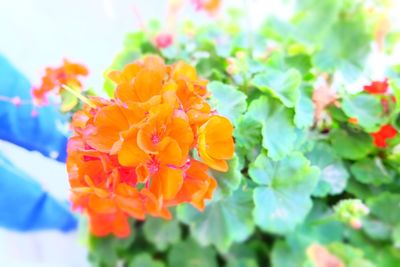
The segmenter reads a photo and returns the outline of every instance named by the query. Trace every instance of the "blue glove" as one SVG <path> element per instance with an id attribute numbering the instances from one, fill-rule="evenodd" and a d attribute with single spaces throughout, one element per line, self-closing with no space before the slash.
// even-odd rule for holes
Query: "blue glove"
<path id="1" fill-rule="evenodd" d="M 12 103 L 0 101 L 0 139 L 13 143 L 26 149 L 38 151 L 45 156 L 54 158 L 59 161 L 65 161 L 66 155 L 66 148 L 67 138 L 59 129 L 61 125 L 66 122 L 66 118 L 60 114 L 56 106 L 48 106 L 37 108 L 38 114 L 36 117 L 32 117 L 33 105 L 23 105 L 17 106 Z M 31 92 L 31 87 L 29 81 L 8 62 L 5 58 L 0 55 L 0 95 L 11 98 L 18 97 L 22 100 L 32 100 Z"/>
<path id="2" fill-rule="evenodd" d="M 77 225 L 76 219 L 70 211 L 66 203 L 64 205 L 59 202 L 42 189 L 40 185 L 31 178 L 25 173 L 19 170 L 0 153 L 0 172 L 1 176 L 0 181 L 0 226 L 20 231 L 48 229 L 55 229 L 63 231 L 67 231 L 75 229 Z"/>

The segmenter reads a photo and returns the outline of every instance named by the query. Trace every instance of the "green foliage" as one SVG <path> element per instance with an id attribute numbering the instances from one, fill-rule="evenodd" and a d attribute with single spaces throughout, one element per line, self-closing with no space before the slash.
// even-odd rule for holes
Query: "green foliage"
<path id="1" fill-rule="evenodd" d="M 226 85 L 220 82 L 211 82 L 208 86 L 208 90 L 212 93 L 212 97 L 210 101 L 212 106 L 222 115 L 225 116 L 235 123 L 241 115 L 246 111 L 247 105 L 246 100 L 247 96 L 234 87 L 229 85 Z"/>
<path id="2" fill-rule="evenodd" d="M 319 173 L 318 169 L 310 166 L 309 162 L 301 154 L 297 153 L 284 158 L 279 161 L 274 161 L 270 159 L 264 154 L 260 154 L 254 163 L 250 164 L 249 175 L 259 186 L 255 188 L 253 197 L 255 202 L 254 217 L 255 223 L 262 229 L 269 232 L 281 234 L 287 233 L 293 230 L 295 226 L 302 222 L 312 206 L 310 196 L 316 184 Z"/>
<path id="3" fill-rule="evenodd" d="M 178 207 L 178 217 L 186 224 L 190 225 L 191 234 L 200 244 L 205 245 L 213 244 L 220 252 L 226 252 L 233 242 L 242 242 L 250 236 L 254 229 L 254 223 L 251 215 L 253 208 L 252 193 L 250 189 L 246 188 L 241 188 L 232 195 L 226 198 L 222 198 L 215 200 L 208 204 L 204 212 L 200 212 L 194 208 L 188 205 Z"/>
<path id="4" fill-rule="evenodd" d="M 235 155 L 233 159 L 229 160 L 228 164 L 229 168 L 230 169 L 226 172 L 221 172 L 214 170 L 210 170 L 211 175 L 217 180 L 218 186 L 221 191 L 221 193 L 225 195 L 229 195 L 236 190 L 237 190 L 243 178 L 243 176 L 240 170 L 239 159 L 236 155 Z"/>
<path id="5" fill-rule="evenodd" d="M 218 266 L 217 263 L 215 250 L 211 247 L 203 247 L 199 245 L 194 241 L 189 239 L 189 240 L 179 242 L 174 245 L 170 251 L 168 255 L 168 262 L 169 266 L 201 267 L 206 266 L 214 267 Z"/>
<path id="6" fill-rule="evenodd" d="M 261 133 L 262 135 L 262 145 L 268 152 L 268 156 L 275 160 L 279 160 L 293 151 L 296 139 L 296 129 L 293 120 L 293 111 L 280 104 L 279 102 L 265 96 L 263 96 L 251 102 L 249 107 L 247 116 L 262 125 Z"/>
<path id="7" fill-rule="evenodd" d="M 151 255 L 146 253 L 142 253 L 134 257 L 132 261 L 129 263 L 128 267 L 164 267 L 165 265 L 160 261 L 154 260 L 151 256 Z"/>
<path id="8" fill-rule="evenodd" d="M 262 73 L 255 76 L 252 82 L 254 86 L 263 92 L 271 94 L 274 97 L 278 99 L 287 107 L 294 107 L 298 101 L 300 93 L 298 89 L 300 85 L 301 81 L 301 77 L 300 73 L 296 70 L 292 69 L 285 71 L 280 71 L 272 69 L 268 69 L 265 73 Z"/>
<path id="9" fill-rule="evenodd" d="M 307 157 L 313 165 L 320 167 L 320 177 L 317 186 L 313 192 L 314 196 L 322 197 L 326 197 L 328 195 L 336 195 L 342 193 L 346 187 L 347 181 L 350 175 L 349 174 L 341 159 L 337 155 L 333 149 L 329 145 L 324 142 L 317 142 L 314 147 L 307 155 Z"/>
<path id="10" fill-rule="evenodd" d="M 144 235 L 147 241 L 153 243 L 157 250 L 163 251 L 167 248 L 169 244 L 173 244 L 179 241 L 181 237 L 181 229 L 178 222 L 173 220 L 165 222 L 162 219 L 148 218 L 144 224 L 143 231 L 144 231 Z"/>
<path id="11" fill-rule="evenodd" d="M 382 123 L 383 108 L 379 99 L 371 95 L 361 94 L 351 96 L 349 97 L 345 97 L 342 103 L 343 110 L 348 117 L 355 118 L 358 120 L 359 125 L 369 132 L 376 132 L 379 128 Z M 367 109 L 364 107 L 368 107 Z"/>
<path id="12" fill-rule="evenodd" d="M 345 159 L 349 159 L 354 160 L 361 159 L 365 157 L 372 152 L 373 148 L 372 137 L 364 132 L 358 131 L 351 129 L 336 129 L 332 131 L 331 138 L 332 145 L 337 154 L 341 157 Z"/>
<path id="13" fill-rule="evenodd" d="M 232 11 L 229 18 L 202 25 L 190 22 L 178 27 L 173 46 L 163 49 L 156 48 L 151 40 L 162 30 L 163 23 L 152 22 L 147 31 L 128 34 L 122 51 L 118 54 L 109 70 L 119 69 L 139 56 L 150 53 L 160 54 L 169 63 L 184 60 L 195 66 L 200 76 L 210 81 L 207 87 L 210 92 L 209 103 L 216 112 L 230 119 L 234 127 L 235 157 L 228 162 L 230 168 L 226 173 L 209 170 L 209 175 L 216 179 L 218 187 L 202 212 L 187 204 L 179 206 L 172 222 L 148 217 L 145 222 L 135 222 L 132 230 L 134 234 L 129 240 L 121 240 L 110 237 L 90 239 L 90 259 L 95 266 L 113 266 L 120 260 L 127 266 L 182 267 L 218 266 L 237 267 L 307 267 L 316 266 L 307 249 L 317 244 L 347 267 L 400 267 L 400 165 L 399 135 L 387 140 L 387 147 L 377 147 L 375 134 L 383 125 L 390 124 L 400 130 L 400 66 L 389 66 L 385 69 L 391 89 L 384 94 L 354 93 L 360 87 L 355 81 L 371 80 L 372 74 L 367 59 L 379 28 L 379 16 L 373 12 L 387 8 L 382 2 L 354 0 L 298 0 L 293 7 L 293 13 L 287 18 L 270 15 L 259 29 L 249 29 L 243 8 Z M 386 41 L 385 57 L 389 57 L 399 33 L 390 32 Z M 114 91 L 114 85 L 106 78 L 104 89 L 111 96 Z M 323 84 L 327 92 L 316 92 Z M 66 98 L 66 103 L 74 103 Z"/>

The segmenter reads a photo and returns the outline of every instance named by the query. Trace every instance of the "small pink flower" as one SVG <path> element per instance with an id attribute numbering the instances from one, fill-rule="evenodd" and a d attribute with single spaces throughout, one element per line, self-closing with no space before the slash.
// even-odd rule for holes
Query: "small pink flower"
<path id="1" fill-rule="evenodd" d="M 156 36 L 155 41 L 155 43 L 156 47 L 160 49 L 164 49 L 172 45 L 173 41 L 173 37 L 171 34 L 167 33 L 160 33 Z"/>

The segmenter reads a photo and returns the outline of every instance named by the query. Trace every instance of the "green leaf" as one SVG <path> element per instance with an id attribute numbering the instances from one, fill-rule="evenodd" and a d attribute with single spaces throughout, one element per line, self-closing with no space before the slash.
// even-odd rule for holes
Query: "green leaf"
<path id="1" fill-rule="evenodd" d="M 165 265 L 160 261 L 155 260 L 147 253 L 141 253 L 137 255 L 133 258 L 133 260 L 129 263 L 128 267 L 164 267 Z"/>
<path id="2" fill-rule="evenodd" d="M 372 215 L 386 223 L 387 223 L 393 226 L 398 224 L 400 221 L 400 194 L 393 194 L 386 192 L 384 192 L 367 200 L 367 205 L 370 209 Z"/>
<path id="3" fill-rule="evenodd" d="M 65 90 L 61 90 L 60 94 L 61 96 L 61 104 L 60 111 L 63 112 L 68 112 L 72 110 L 78 103 L 79 102 L 76 96 Z"/>
<path id="4" fill-rule="evenodd" d="M 357 13 L 352 13 L 352 15 L 344 16 L 331 27 L 319 49 L 315 54 L 313 61 L 315 67 L 322 71 L 328 72 L 332 72 L 336 69 L 340 71 L 340 72 L 346 80 L 350 81 L 358 77 L 362 70 L 370 48 L 370 36 L 365 21 L 364 16 L 359 12 Z"/>
<path id="5" fill-rule="evenodd" d="M 288 57 L 285 60 L 289 67 L 291 67 L 297 69 L 302 75 L 306 75 L 310 70 L 312 68 L 311 59 L 309 55 L 305 54 L 296 54 L 296 55 Z"/>
<path id="6" fill-rule="evenodd" d="M 198 245 L 194 240 L 188 239 L 189 240 L 179 242 L 172 247 L 168 254 L 168 266 L 196 267 L 217 267 L 218 265 L 216 259 L 216 254 L 215 250 L 211 247 L 202 247 Z"/>
<path id="7" fill-rule="evenodd" d="M 230 197 L 215 199 L 206 206 L 204 212 L 200 212 L 189 205 L 183 205 L 178 207 L 178 216 L 181 221 L 190 226 L 191 234 L 200 244 L 205 245 L 214 244 L 220 252 L 226 252 L 234 242 L 242 242 L 250 236 L 254 230 L 254 223 L 251 214 L 253 209 L 252 192 L 248 189 L 237 189 Z"/>
<path id="8" fill-rule="evenodd" d="M 334 129 L 331 134 L 331 138 L 332 146 L 340 157 L 347 159 L 355 160 L 363 158 L 369 154 L 373 149 L 373 140 L 371 136 L 366 133 L 353 130 L 349 129 L 348 130 L 340 129 Z"/>
<path id="9" fill-rule="evenodd" d="M 106 77 L 105 78 L 103 85 L 103 89 L 106 93 L 108 97 L 113 97 L 114 95 L 114 94 L 116 87 L 115 83 L 110 79 Z"/>
<path id="10" fill-rule="evenodd" d="M 368 132 L 375 132 L 379 130 L 380 126 L 383 122 L 383 117 L 382 119 L 383 111 L 382 104 L 378 98 L 372 95 L 362 94 L 357 94 L 349 97 L 345 97 L 342 103 L 343 110 L 348 117 L 357 119 L 360 126 L 364 128 Z"/>
<path id="11" fill-rule="evenodd" d="M 239 120 L 234 130 L 235 144 L 237 146 L 239 146 L 247 149 L 248 150 L 252 149 L 260 143 L 262 138 L 261 133 L 261 124 L 251 118 L 252 117 L 246 116 L 242 116 Z"/>
<path id="12" fill-rule="evenodd" d="M 224 84 L 215 80 L 214 82 L 209 83 L 207 87 L 210 91 L 212 95 L 210 99 L 210 103 L 212 107 L 216 109 L 218 113 L 229 118 L 235 125 L 240 115 L 246 111 L 247 105 L 246 100 L 247 96 L 243 93 L 233 86 Z"/>
<path id="13" fill-rule="evenodd" d="M 227 267 L 258 267 L 257 257 L 255 247 L 250 244 L 246 243 L 246 245 L 240 244 L 234 245 L 230 250 L 224 257 L 226 259 L 227 263 Z"/>
<path id="14" fill-rule="evenodd" d="M 264 73 L 256 75 L 252 81 L 253 85 L 263 92 L 269 93 L 274 97 L 278 99 L 287 107 L 294 107 L 298 101 L 300 94 L 299 87 L 302 79 L 301 75 L 298 71 L 294 69 L 290 69 L 285 72 L 283 71 L 277 70 L 270 68 Z"/>
<path id="15" fill-rule="evenodd" d="M 133 233 L 128 237 L 123 239 L 117 238 L 113 236 L 102 237 L 98 237 L 91 235 L 89 237 L 89 252 L 90 250 L 89 259 L 94 265 L 97 264 L 101 266 L 105 265 L 108 266 L 115 266 L 119 258 L 119 254 L 125 253 L 134 242 L 136 235 Z"/>
<path id="16" fill-rule="evenodd" d="M 284 234 L 293 230 L 295 226 L 302 222 L 312 207 L 311 194 L 318 180 L 319 173 L 318 168 L 310 166 L 310 162 L 299 153 L 295 153 L 286 157 L 279 161 L 274 161 L 270 159 L 264 154 L 260 154 L 254 163 L 250 164 L 249 173 L 250 177 L 259 185 L 254 191 L 253 197 L 255 204 L 255 208 L 253 214 L 255 222 L 259 227 L 265 231 L 280 234 Z"/>
<path id="17" fill-rule="evenodd" d="M 396 102 L 396 107 L 397 111 L 400 111 L 400 79 L 396 78 L 398 79 L 390 79 L 389 82 L 390 86 L 393 90 L 394 95 L 397 101 Z"/>
<path id="18" fill-rule="evenodd" d="M 224 195 L 229 195 L 238 188 L 243 176 L 240 170 L 239 165 L 239 160 L 237 155 L 235 155 L 233 159 L 229 160 L 228 163 L 229 168 L 227 172 L 221 172 L 214 170 L 210 170 L 211 176 L 215 178 L 217 180 L 218 186 L 218 187 Z"/>
<path id="19" fill-rule="evenodd" d="M 147 241 L 151 242 L 158 250 L 163 251 L 167 249 L 170 244 L 173 244 L 179 241 L 181 237 L 181 230 L 179 224 L 176 220 L 172 220 L 168 221 L 151 217 L 146 219 L 143 227 L 144 235 Z"/>
<path id="20" fill-rule="evenodd" d="M 354 177 L 360 182 L 366 184 L 380 185 L 382 184 L 389 183 L 393 180 L 389 172 L 385 167 L 381 159 L 379 158 L 372 159 L 370 158 L 364 158 L 352 164 L 350 169 Z"/>
<path id="21" fill-rule="evenodd" d="M 240 259 L 229 261 L 228 260 L 227 267 L 257 267 L 259 266 L 256 260 L 255 259 L 247 258 L 243 258 L 245 259 Z"/>
<path id="22" fill-rule="evenodd" d="M 345 266 L 354 267 L 377 267 L 365 258 L 364 252 L 360 249 L 349 245 L 347 244 L 336 242 L 337 243 L 330 244 L 328 248 L 331 252 L 340 258 L 345 264 Z"/>
<path id="23" fill-rule="evenodd" d="M 295 250 L 290 247 L 286 242 L 282 241 L 276 241 L 274 244 L 271 254 L 271 263 L 272 267 L 299 267 L 303 266 L 303 263 L 305 259 L 304 256 L 304 252 L 299 250 Z"/>
<path id="24" fill-rule="evenodd" d="M 286 108 L 276 101 L 263 96 L 251 102 L 248 112 L 246 116 L 258 122 L 262 125 L 262 138 L 263 136 L 262 144 L 264 148 L 268 150 L 268 156 L 275 160 L 279 160 L 288 154 L 293 150 L 297 135 L 296 134 L 296 129 L 293 122 L 293 111 Z"/>
<path id="25" fill-rule="evenodd" d="M 381 221 L 368 218 L 364 219 L 363 220 L 363 226 L 362 228 L 365 233 L 370 237 L 376 240 L 388 240 L 390 237 L 391 231 L 391 227 L 385 223 Z"/>
<path id="26" fill-rule="evenodd" d="M 392 240 L 394 245 L 397 249 L 400 248 L 400 223 L 398 224 L 397 224 L 393 230 L 392 235 Z"/>
<path id="27" fill-rule="evenodd" d="M 299 8 L 296 13 L 296 16 L 291 20 L 295 28 L 295 31 L 292 31 L 294 38 L 299 41 L 305 44 L 310 45 L 317 45 L 323 41 L 326 34 L 329 34 L 329 30 L 331 30 L 333 24 L 337 21 L 341 6 L 342 1 L 332 0 L 326 0 L 322 1 L 316 0 L 309 0 L 305 1 L 304 0 L 300 1 L 296 1 Z M 325 23 L 321 23 L 322 20 Z"/>
<path id="28" fill-rule="evenodd" d="M 327 144 L 322 142 L 318 142 L 314 147 L 312 151 L 307 154 L 307 158 L 310 160 L 311 164 L 318 166 L 321 170 L 320 174 L 320 178 L 318 184 L 313 193 L 314 196 L 324 197 L 328 195 L 336 195 L 342 193 L 346 186 L 349 175 L 344 165 L 333 149 Z"/>
<path id="29" fill-rule="evenodd" d="M 295 112 L 294 121 L 296 126 L 301 129 L 307 129 L 312 126 L 314 117 L 314 105 L 310 97 L 303 92 L 301 92 L 299 99 L 295 106 Z"/>

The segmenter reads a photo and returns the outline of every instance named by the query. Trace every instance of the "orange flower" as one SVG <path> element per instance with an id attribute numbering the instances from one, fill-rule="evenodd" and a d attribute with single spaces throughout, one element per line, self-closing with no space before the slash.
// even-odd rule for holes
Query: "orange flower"
<path id="1" fill-rule="evenodd" d="M 233 128 L 231 123 L 225 117 L 217 116 L 212 116 L 205 124 L 201 126 L 199 130 L 198 143 L 198 148 L 199 154 L 203 161 L 211 167 L 217 170 L 224 172 L 228 170 L 228 166 L 226 160 L 232 158 L 234 153 L 234 145 L 232 136 L 233 132 Z"/>
<path id="2" fill-rule="evenodd" d="M 221 171 L 226 171 L 228 167 L 226 161 L 232 157 L 234 149 L 232 134 L 233 129 L 229 120 L 213 112 L 206 100 L 209 94 L 206 89 L 207 81 L 200 79 L 195 69 L 186 63 L 180 62 L 168 67 L 160 57 L 149 56 L 126 66 L 121 72 L 116 71 L 110 73 L 112 79 L 117 85 L 114 99 L 90 98 L 92 106 L 84 105 L 82 110 L 75 113 L 71 125 L 75 135 L 69 139 L 67 167 L 71 189 L 71 198 L 75 207 L 89 215 L 90 227 L 93 234 L 102 236 L 112 234 L 122 238 L 130 234 L 129 218 L 144 220 L 148 215 L 170 220 L 171 214 L 167 208 L 188 202 L 200 210 L 204 210 L 205 200 L 210 199 L 217 184 L 215 180 L 207 174 L 208 166 Z M 191 158 L 192 149 L 197 149 L 204 164 Z"/>
<path id="3" fill-rule="evenodd" d="M 352 117 L 348 119 L 348 122 L 352 124 L 358 124 L 358 119 L 354 117 Z"/>
<path id="4" fill-rule="evenodd" d="M 67 85 L 74 88 L 74 89 L 83 87 L 79 79 L 81 75 L 82 76 L 88 76 L 88 71 L 86 67 L 80 64 L 72 63 L 67 60 L 64 60 L 63 65 L 57 68 L 46 68 L 45 74 L 42 78 L 42 83 L 40 87 L 34 88 L 32 90 L 32 94 L 35 100 L 39 105 L 47 103 L 47 95 L 52 91 L 56 91 L 57 94 L 62 90 L 61 85 Z"/>

